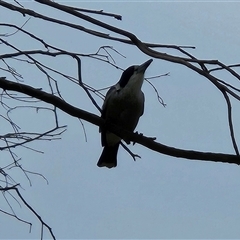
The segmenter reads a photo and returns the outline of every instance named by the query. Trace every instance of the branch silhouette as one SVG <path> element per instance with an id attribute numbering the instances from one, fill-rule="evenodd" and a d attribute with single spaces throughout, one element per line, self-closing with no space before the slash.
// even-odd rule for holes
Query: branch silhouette
<path id="1" fill-rule="evenodd" d="M 232 118 L 231 103 L 229 96 L 231 96 L 240 102 L 240 90 L 232 85 L 213 75 L 211 73 L 218 70 L 224 70 L 234 77 L 239 81 L 240 79 L 240 75 L 232 68 L 240 65 L 235 64 L 228 66 L 217 60 L 198 59 L 183 49 L 184 48 L 194 48 L 189 46 L 183 46 L 183 47 L 171 45 L 165 45 L 144 43 L 132 33 L 124 30 L 105 23 L 82 13 L 80 10 L 72 7 L 47 0 L 35 0 L 35 2 L 51 7 L 84 20 L 102 28 L 121 35 L 128 39 L 115 38 L 108 34 L 85 28 L 79 25 L 75 25 L 58 19 L 48 17 L 28 9 L 23 8 L 12 5 L 1 0 L 0 5 L 17 12 L 27 15 L 42 19 L 46 21 L 52 22 L 72 28 L 77 29 L 101 38 L 106 38 L 112 40 L 134 45 L 141 51 L 151 57 L 183 65 L 204 77 L 207 79 L 222 93 L 227 105 L 229 130 L 232 143 L 236 155 L 240 155 L 234 133 Z M 161 52 L 153 49 L 153 48 L 170 48 L 178 50 L 185 57 L 176 56 Z M 209 69 L 208 66 L 214 66 Z"/>
<path id="2" fill-rule="evenodd" d="M 51 11 L 47 14 L 29 9 L 15 1 L 0 1 L 0 6 L 12 13 L 21 14 L 25 22 L 21 25 L 11 23 L 0 23 L 0 27 L 7 29 L 13 33 L 0 34 L 0 44 L 8 50 L 0 54 L 1 67 L 0 86 L 1 91 L 0 98 L 0 103 L 5 114 L 0 116 L 3 121 L 10 125 L 11 132 L 1 135 L 0 139 L 4 145 L 0 147 L 0 151 L 8 150 L 12 162 L 0 167 L 1 185 L 0 190 L 3 194 L 14 190 L 20 200 L 40 221 L 42 225 L 41 239 L 43 235 L 43 227 L 47 228 L 53 239 L 56 239 L 50 227 L 44 222 L 38 214 L 26 201 L 19 191 L 20 185 L 11 178 L 6 172 L 14 167 L 18 167 L 23 171 L 31 186 L 31 180 L 27 174 L 37 174 L 47 181 L 43 175 L 26 170 L 18 161 L 22 160 L 12 151 L 16 147 L 24 147 L 29 150 L 39 151 L 26 145 L 33 141 L 59 139 L 66 126 L 59 126 L 57 108 L 67 114 L 97 126 L 103 126 L 122 138 L 139 144 L 158 153 L 182 159 L 240 164 L 240 158 L 238 144 L 235 137 L 231 99 L 240 101 L 240 88 L 231 82 L 216 76 L 222 70 L 239 83 L 240 76 L 237 71 L 240 67 L 240 63 L 227 65 L 215 59 L 199 59 L 188 51 L 196 48 L 185 45 L 181 46 L 144 42 L 131 32 L 113 26 L 89 16 L 87 14 L 101 15 L 105 17 L 109 17 L 119 20 L 123 19 L 121 15 L 106 12 L 73 7 L 48 0 L 35 0 L 36 7 L 40 5 L 59 12 L 54 17 L 50 17 Z M 29 30 L 24 26 L 33 18 L 48 24 L 52 23 L 64 29 L 74 30 L 74 34 L 82 32 L 91 36 L 133 46 L 141 52 L 155 59 L 179 64 L 207 79 L 221 93 L 226 104 L 229 133 L 235 153 L 230 154 L 214 152 L 204 152 L 187 149 L 180 149 L 157 142 L 154 137 L 148 137 L 137 133 L 129 132 L 105 121 L 97 115 L 74 106 L 63 99 L 58 83 L 59 78 L 66 80 L 68 84 L 72 84 L 83 89 L 91 103 L 100 113 L 101 111 L 94 97 L 104 98 L 102 93 L 84 82 L 81 75 L 81 58 L 85 57 L 104 62 L 116 68 L 120 68 L 116 63 L 111 53 L 123 55 L 111 46 L 101 46 L 95 53 L 85 54 L 64 49 L 49 43 Z M 53 114 L 54 127 L 40 132 L 19 131 L 20 127 L 10 118 L 9 112 L 21 107 L 32 108 L 37 111 L 46 110 Z M 23 84 L 23 76 L 11 64 L 15 61 L 28 67 L 32 66 L 39 73 L 44 76 L 39 88 Z M 44 59 L 59 60 L 60 56 L 69 57 L 74 60 L 74 70 L 71 75 L 65 74 L 62 68 L 52 67 Z M 6 37 L 13 37 L 19 33 L 29 41 L 34 42 L 36 47 L 23 49 L 16 44 L 11 43 L 11 38 L 7 42 Z M 62 14 L 74 16 L 82 25 L 63 20 Z M 30 225 L 32 224 L 20 218 L 13 211 L 7 212 L 0 209 L 0 211 Z M 27 105 L 8 107 L 8 100 L 14 100 Z M 134 159 L 139 156 L 133 153 L 122 143 L 123 147 Z M 152 86 L 157 95 L 159 102 L 165 105 L 156 88 Z M 175 55 L 164 52 L 169 49 L 175 51 Z M 84 27 L 84 21 L 87 25 L 92 27 Z M 37 103 L 44 103 L 43 107 Z M 45 108 L 45 103 L 50 104 Z"/>
<path id="3" fill-rule="evenodd" d="M 229 154 L 218 153 L 204 152 L 189 150 L 185 150 L 172 147 L 156 142 L 152 138 L 146 137 L 141 134 L 133 133 L 125 130 L 113 124 L 107 123 L 107 128 L 121 137 L 126 139 L 126 138 L 133 142 L 137 143 L 150 149 L 157 152 L 167 155 L 175 157 L 188 159 L 193 160 L 201 160 L 219 162 L 231 163 L 240 164 L 240 157 L 235 155 Z M 53 105 L 60 109 L 64 112 L 70 115 L 84 120 L 97 126 L 102 126 L 106 124 L 103 119 L 96 115 L 73 106 L 66 102 L 62 99 L 49 93 L 42 91 L 42 89 L 38 89 L 21 83 L 17 83 L 7 80 L 4 78 L 0 78 L 0 87 L 6 91 L 13 91 L 20 92 L 32 97 L 36 98 L 45 102 Z"/>
<path id="4" fill-rule="evenodd" d="M 4 192 L 6 191 L 10 191 L 14 190 L 19 198 L 28 209 L 37 217 L 40 222 L 42 226 L 41 231 L 41 239 L 43 239 L 43 227 L 45 226 L 48 230 L 53 239 L 55 240 L 56 238 L 51 228 L 42 218 L 24 198 L 17 187 L 18 187 L 18 184 L 10 187 L 6 187 L 4 188 L 0 187 L 0 191 Z M 30 229 L 31 231 L 32 224 L 21 219 L 19 219 L 21 221 L 26 223 L 30 225 Z M 17 218 L 18 219 L 18 218 L 14 213 L 13 217 Z M 6 212 L 5 214 L 10 214 Z"/>

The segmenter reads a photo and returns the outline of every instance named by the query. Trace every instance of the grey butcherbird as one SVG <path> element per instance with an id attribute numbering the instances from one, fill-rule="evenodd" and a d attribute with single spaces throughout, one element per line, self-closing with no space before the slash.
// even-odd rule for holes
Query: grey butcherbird
<path id="1" fill-rule="evenodd" d="M 129 131 L 133 131 L 138 123 L 139 118 L 143 115 L 144 109 L 144 95 L 141 89 L 144 79 L 144 74 L 146 70 L 153 60 L 151 59 L 141 65 L 137 66 L 132 66 L 128 68 L 123 72 L 121 77 L 117 84 L 111 87 L 107 93 L 103 104 L 102 111 L 102 118 L 125 129 Z M 121 138 L 105 129 L 101 128 L 101 141 L 104 148 L 97 164 L 97 166 L 102 167 L 106 167 L 111 168 L 117 166 L 117 154 Z"/>

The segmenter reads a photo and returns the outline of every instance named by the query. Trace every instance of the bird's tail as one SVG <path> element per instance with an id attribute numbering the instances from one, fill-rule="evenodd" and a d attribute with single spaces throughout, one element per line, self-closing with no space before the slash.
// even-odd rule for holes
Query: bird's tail
<path id="1" fill-rule="evenodd" d="M 117 154 L 119 146 L 119 143 L 118 143 L 113 146 L 105 146 L 103 150 L 101 155 L 97 164 L 98 167 L 106 167 L 110 168 L 118 166 L 117 165 Z"/>

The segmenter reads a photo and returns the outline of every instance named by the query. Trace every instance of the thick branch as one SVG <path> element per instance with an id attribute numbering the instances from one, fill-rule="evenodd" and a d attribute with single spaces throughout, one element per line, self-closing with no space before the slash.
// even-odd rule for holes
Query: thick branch
<path id="1" fill-rule="evenodd" d="M 19 92 L 23 93 L 27 95 L 41 100 L 47 103 L 49 103 L 57 107 L 72 116 L 80 118 L 89 122 L 95 125 L 100 125 L 102 121 L 99 117 L 86 111 L 77 108 L 69 104 L 60 98 L 46 92 L 42 91 L 42 89 L 32 87 L 24 84 L 12 82 L 0 77 L 0 86 L 3 90 L 7 90 Z"/>
<path id="2" fill-rule="evenodd" d="M 171 55 L 153 50 L 139 39 L 132 33 L 124 30 L 105 23 L 76 11 L 69 7 L 64 5 L 59 4 L 55 2 L 47 0 L 34 0 L 37 2 L 53 7 L 66 13 L 68 13 L 100 27 L 104 28 L 111 31 L 126 37 L 130 39 L 135 46 L 139 48 L 141 51 L 149 56 L 160 59 L 184 65 L 189 68 L 208 79 L 221 91 L 226 91 L 235 98 L 240 101 L 240 96 L 235 93 L 225 86 L 218 81 L 219 79 L 210 74 L 206 69 L 205 64 L 216 64 L 222 67 L 225 66 L 216 60 L 201 60 L 194 58 L 191 55 L 190 58 L 185 58 Z M 224 68 L 240 80 L 240 76 L 232 70 L 230 72 L 228 68 Z M 198 63 L 200 67 L 196 67 L 193 63 Z"/>
<path id="3" fill-rule="evenodd" d="M 116 126 L 112 124 L 108 124 L 108 129 L 125 139 L 127 138 L 132 141 L 140 144 L 150 149 L 163 154 L 175 157 L 188 159 L 195 160 L 200 160 L 220 162 L 240 164 L 240 157 L 235 155 L 229 154 L 217 153 L 203 152 L 173 148 L 154 141 L 151 139 L 138 134 L 129 132 Z M 4 78 L 0 78 L 0 88 L 4 89 L 4 90 L 20 92 L 33 97 L 41 100 L 45 102 L 53 105 L 72 116 L 85 120 L 95 125 L 99 126 L 103 126 L 105 123 L 103 119 L 96 115 L 83 110 L 73 106 L 69 104 L 60 98 L 53 95 L 45 92 L 40 89 L 33 88 L 33 87 L 22 84 L 9 81 Z"/>
<path id="4" fill-rule="evenodd" d="M 136 46 L 144 53 L 155 58 L 156 58 L 176 63 L 184 65 L 189 68 L 208 79 L 221 91 L 226 91 L 235 98 L 240 101 L 240 96 L 235 93 L 225 86 L 220 83 L 218 78 L 215 77 L 208 72 L 203 64 L 213 64 L 220 65 L 221 67 L 225 66 L 216 60 L 200 60 L 188 55 L 191 58 L 184 58 L 163 53 L 156 51 L 152 49 L 148 45 L 141 41 L 133 34 L 129 32 L 107 24 L 76 11 L 72 8 L 64 5 L 59 4 L 55 2 L 47 0 L 35 0 L 35 1 L 55 8 L 85 20 L 91 23 L 116 33 L 124 36 L 130 39 L 132 43 Z M 47 21 L 54 22 L 60 24 L 69 25 L 67 26 L 73 27 L 86 32 L 87 29 L 80 26 L 70 26 L 71 25 L 56 19 L 45 16 L 28 9 L 21 8 L 5 2 L 0 0 L 0 5 L 1 5 L 14 11 L 22 12 L 20 13 L 24 14 L 28 14 L 28 15 L 43 19 Z M 109 38 L 109 35 L 93 31 L 87 31 L 87 32 L 95 35 L 101 37 Z M 230 72 L 228 68 L 224 68 L 240 80 L 240 76 L 235 72 L 231 70 Z M 199 63 L 200 68 L 192 64 L 193 63 Z"/>

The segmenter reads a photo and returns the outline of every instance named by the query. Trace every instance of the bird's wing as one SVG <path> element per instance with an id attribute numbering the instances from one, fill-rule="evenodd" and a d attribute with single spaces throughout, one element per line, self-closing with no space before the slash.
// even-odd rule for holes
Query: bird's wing
<path id="1" fill-rule="evenodd" d="M 108 101 L 112 94 L 117 91 L 117 87 L 115 85 L 111 87 L 108 91 L 105 97 L 105 98 L 102 108 L 102 112 L 101 116 L 104 120 L 106 117 L 106 110 Z"/>
<path id="2" fill-rule="evenodd" d="M 142 98 L 142 102 L 141 100 L 142 104 L 142 111 L 140 116 L 142 116 L 144 112 L 144 107 L 145 97 L 143 92 L 141 90 Z"/>
<path id="3" fill-rule="evenodd" d="M 108 91 L 105 97 L 105 98 L 102 108 L 102 112 L 101 117 L 104 119 L 106 119 L 106 114 L 108 102 L 111 97 L 113 93 L 117 91 L 119 87 L 118 85 L 115 85 L 111 87 Z M 106 146 L 106 130 L 103 128 L 99 128 L 99 129 L 101 133 L 101 140 L 102 146 Z"/>

